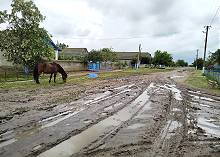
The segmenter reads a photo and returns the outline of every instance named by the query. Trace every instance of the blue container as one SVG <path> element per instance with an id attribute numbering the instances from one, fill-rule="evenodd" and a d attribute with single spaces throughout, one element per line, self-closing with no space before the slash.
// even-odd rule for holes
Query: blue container
<path id="1" fill-rule="evenodd" d="M 95 62 L 90 62 L 88 65 L 88 70 L 93 71 L 99 71 L 100 69 L 100 63 L 99 62 L 93 63 Z"/>
<path id="2" fill-rule="evenodd" d="M 97 78 L 98 76 L 98 74 L 94 73 L 89 73 L 88 76 L 90 78 Z"/>

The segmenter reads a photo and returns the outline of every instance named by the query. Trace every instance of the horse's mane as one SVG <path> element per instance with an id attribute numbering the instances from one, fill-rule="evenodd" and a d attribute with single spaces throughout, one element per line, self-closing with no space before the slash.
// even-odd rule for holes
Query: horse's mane
<path id="1" fill-rule="evenodd" d="M 61 74 L 66 76 L 67 78 L 67 74 L 63 68 L 57 63 L 53 62 L 58 68 L 58 72 L 62 73 Z"/>

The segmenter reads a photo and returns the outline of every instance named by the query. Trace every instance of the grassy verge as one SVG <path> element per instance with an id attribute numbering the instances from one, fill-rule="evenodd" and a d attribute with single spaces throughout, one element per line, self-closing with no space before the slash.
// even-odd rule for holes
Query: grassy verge
<path id="1" fill-rule="evenodd" d="M 209 91 L 210 93 L 214 93 L 220 95 L 220 89 L 218 88 L 210 88 L 208 85 L 208 79 L 207 77 L 202 75 L 202 71 L 200 70 L 192 72 L 190 76 L 186 79 L 185 83 L 189 86 L 195 88 L 203 89 Z"/>
<path id="2" fill-rule="evenodd" d="M 101 80 L 117 78 L 130 76 L 139 75 L 145 75 L 153 73 L 161 72 L 165 72 L 169 71 L 174 70 L 173 68 L 161 69 L 153 69 L 145 68 L 141 68 L 137 70 L 135 69 L 128 69 L 120 71 L 108 72 L 104 72 L 99 74 L 98 77 L 99 78 L 91 79 L 84 75 L 85 76 L 71 76 L 67 79 L 67 83 L 65 84 L 82 84 L 91 82 L 95 80 Z M 32 81 L 24 82 L 6 82 L 0 83 L 0 89 L 7 89 L 5 90 L 14 89 L 28 89 L 45 88 L 49 88 L 55 86 L 63 86 L 62 79 L 59 74 L 56 80 L 57 82 L 55 85 L 52 81 L 50 85 L 48 82 L 49 78 L 49 75 L 45 75 L 39 79 L 41 83 L 42 84 L 36 84 L 36 83 Z"/>

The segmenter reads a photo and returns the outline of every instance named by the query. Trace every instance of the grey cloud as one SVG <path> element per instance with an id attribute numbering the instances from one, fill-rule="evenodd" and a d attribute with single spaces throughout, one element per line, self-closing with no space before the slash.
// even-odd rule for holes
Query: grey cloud
<path id="1" fill-rule="evenodd" d="M 76 25 L 71 25 L 73 24 L 62 22 L 64 23 L 58 24 L 53 26 L 52 32 L 58 36 L 60 36 L 70 38 L 76 36 L 80 36 L 84 37 L 89 35 L 91 31 L 87 29 L 78 28 Z"/>
<path id="2" fill-rule="evenodd" d="M 176 1 L 177 0 L 155 0 L 150 3 L 150 8 L 149 6 L 151 14 L 156 15 L 164 15 L 162 16 L 166 15 L 166 13 L 171 11 L 173 6 L 175 5 Z"/>
<path id="3" fill-rule="evenodd" d="M 168 11 L 169 13 L 172 9 L 172 8 L 176 2 L 175 0 L 156 0 L 152 1 L 140 0 L 133 1 L 135 0 L 118 0 L 113 2 L 112 0 L 104 0 L 106 1 L 100 0 L 92 0 L 94 1 L 87 0 L 88 4 L 96 9 L 101 11 L 106 15 L 114 16 L 117 18 L 126 18 L 130 20 L 138 21 L 145 20 L 149 16 L 166 16 Z"/>
<path id="4" fill-rule="evenodd" d="M 181 18 L 176 15 L 176 10 L 174 9 L 177 2 L 174 0 L 162 0 L 164 1 L 158 0 L 151 1 L 141 0 L 118 0 L 113 2 L 112 0 L 95 0 L 91 1 L 87 1 L 90 6 L 100 11 L 104 14 L 106 18 L 117 19 L 124 19 L 129 26 L 130 24 L 130 32 L 132 32 L 138 27 L 137 31 L 138 30 L 143 30 L 140 32 L 146 34 L 146 29 L 150 30 L 151 34 L 159 37 L 160 36 L 167 36 L 175 34 L 179 32 L 179 30 L 177 29 L 180 22 Z M 151 18 L 153 21 L 148 20 Z M 139 28 L 142 27 L 144 28 Z"/>

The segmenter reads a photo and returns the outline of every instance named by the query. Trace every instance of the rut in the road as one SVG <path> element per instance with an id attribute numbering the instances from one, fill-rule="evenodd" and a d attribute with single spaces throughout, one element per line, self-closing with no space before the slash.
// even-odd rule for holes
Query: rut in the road
<path id="1" fill-rule="evenodd" d="M 69 104 L 64 104 L 63 107 L 65 109 L 64 112 L 52 116 L 42 120 L 38 122 L 37 121 L 38 125 L 33 125 L 34 127 L 22 132 L 22 134 L 17 135 L 18 130 L 12 130 L 7 132 L 7 136 L 3 135 L 2 136 L 5 140 L 0 150 L 5 156 L 11 156 L 15 155 L 19 156 L 24 156 L 30 154 L 34 154 L 47 148 L 52 146 L 68 138 L 73 135 L 81 132 L 89 127 L 110 116 L 125 106 L 138 96 L 142 89 L 133 84 L 128 84 L 128 85 L 117 88 L 107 91 L 103 93 L 92 95 L 87 98 L 80 99 L 76 101 Z M 6 143 L 11 139 L 15 140 L 10 143 Z M 24 151 L 21 152 L 16 148 L 20 148 Z M 27 146 L 23 147 L 27 142 L 28 144 Z M 75 125 L 69 125 L 73 123 Z M 17 129 L 23 129 L 22 127 Z"/>
<path id="2" fill-rule="evenodd" d="M 108 136 L 105 136 L 105 140 L 100 139 L 95 141 L 85 148 L 78 153 L 71 156 L 74 156 L 115 156 L 156 156 L 160 155 L 167 156 L 176 156 L 179 144 L 183 136 L 182 136 L 184 128 L 184 121 L 182 101 L 180 98 L 180 91 L 178 91 L 174 85 L 156 85 L 151 86 L 151 90 L 148 91 L 149 100 L 140 110 L 136 115 L 132 117 L 121 127 L 116 131 Z"/>

